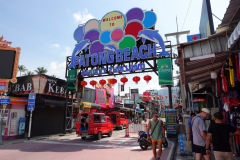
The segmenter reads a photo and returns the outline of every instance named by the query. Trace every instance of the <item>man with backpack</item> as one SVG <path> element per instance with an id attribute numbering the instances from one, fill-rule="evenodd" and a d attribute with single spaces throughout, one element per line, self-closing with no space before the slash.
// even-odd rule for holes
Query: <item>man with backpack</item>
<path id="1" fill-rule="evenodd" d="M 166 141 L 165 134 L 165 130 L 163 124 L 163 122 L 159 119 L 157 118 L 159 118 L 158 113 L 154 113 L 153 116 L 152 120 L 150 120 L 148 124 L 147 135 L 147 139 L 150 140 L 149 133 L 150 129 L 151 131 L 151 137 L 153 152 L 154 157 L 156 160 L 160 160 L 160 159 L 162 152 L 162 140 Z M 156 156 L 156 144 L 158 144 L 158 153 Z"/>

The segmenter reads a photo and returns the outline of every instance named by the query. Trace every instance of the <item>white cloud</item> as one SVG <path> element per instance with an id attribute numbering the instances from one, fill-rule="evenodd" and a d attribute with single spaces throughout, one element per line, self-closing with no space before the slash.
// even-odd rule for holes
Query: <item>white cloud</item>
<path id="1" fill-rule="evenodd" d="M 66 56 L 71 56 L 72 52 L 71 48 L 67 46 L 66 48 L 65 46 L 65 51 L 61 53 L 61 55 Z"/>
<path id="2" fill-rule="evenodd" d="M 82 12 L 78 12 L 73 14 L 73 16 L 76 22 L 80 24 L 84 24 L 85 23 L 89 20 L 94 18 L 94 16 L 90 13 L 87 12 L 89 11 L 85 8 L 86 9 Z"/>
<path id="3" fill-rule="evenodd" d="M 65 72 L 66 66 L 66 62 L 59 63 L 57 62 L 51 62 L 50 65 L 50 69 L 48 69 L 49 73 L 47 74 L 52 75 L 56 75 L 57 77 L 58 78 L 65 79 Z"/>
<path id="4" fill-rule="evenodd" d="M 60 44 L 56 43 L 54 44 L 52 44 L 51 47 L 60 48 Z"/>

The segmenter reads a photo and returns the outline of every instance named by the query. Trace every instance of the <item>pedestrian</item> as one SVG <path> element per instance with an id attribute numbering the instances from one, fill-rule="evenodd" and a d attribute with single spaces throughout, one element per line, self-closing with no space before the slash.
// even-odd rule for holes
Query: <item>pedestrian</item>
<path id="1" fill-rule="evenodd" d="M 162 140 L 166 141 L 165 134 L 165 130 L 163 126 L 163 122 L 159 119 L 157 118 L 159 118 L 158 113 L 154 113 L 153 116 L 152 120 L 150 120 L 148 124 L 147 135 L 147 139 L 150 140 L 149 133 L 150 129 L 152 133 L 151 132 L 151 137 L 153 152 L 154 157 L 156 160 L 160 160 L 160 159 L 162 152 Z M 158 153 L 156 156 L 156 144 L 158 144 Z"/>
<path id="2" fill-rule="evenodd" d="M 202 155 L 205 159 L 206 160 L 210 160 L 210 156 L 206 154 L 205 142 L 207 134 L 206 133 L 206 129 L 204 121 L 204 118 L 207 118 L 210 114 L 210 110 L 206 108 L 202 108 L 202 109 L 201 113 L 197 114 L 192 120 L 192 127 L 193 139 L 193 143 L 196 155 L 196 160 L 200 160 L 202 159 Z"/>
<path id="3" fill-rule="evenodd" d="M 218 160 L 232 160 L 234 154 L 232 136 L 233 134 L 237 134 L 240 135 L 240 131 L 238 131 L 233 127 L 229 125 L 223 123 L 223 114 L 220 112 L 216 112 L 214 115 L 214 119 L 215 123 L 209 126 L 208 133 L 206 140 L 206 150 L 207 154 L 211 154 L 210 145 L 211 138 L 212 140 L 213 147 L 215 159 Z"/>
<path id="4" fill-rule="evenodd" d="M 195 116 L 195 113 L 191 113 L 190 116 L 191 116 L 188 121 L 188 129 L 189 127 L 188 131 L 189 129 L 188 141 L 191 141 L 192 151 L 193 152 L 195 152 L 193 142 L 192 126 L 192 120 Z"/>

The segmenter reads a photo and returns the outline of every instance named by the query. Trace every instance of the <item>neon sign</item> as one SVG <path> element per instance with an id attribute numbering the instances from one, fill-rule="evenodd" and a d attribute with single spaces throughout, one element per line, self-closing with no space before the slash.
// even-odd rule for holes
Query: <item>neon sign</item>
<path id="1" fill-rule="evenodd" d="M 143 11 L 139 8 L 133 8 L 128 11 L 125 15 L 121 12 L 117 11 L 113 11 L 108 13 L 104 15 L 100 22 L 98 20 L 94 19 L 89 20 L 84 26 L 80 26 L 75 30 L 74 34 L 74 38 L 78 43 L 73 51 L 70 64 L 67 69 L 87 67 L 103 66 L 109 64 L 114 64 L 120 62 L 126 62 L 146 60 L 150 58 L 158 58 L 163 56 L 167 57 L 171 56 L 165 49 L 164 41 L 158 31 L 152 29 L 155 24 L 157 19 L 156 14 L 152 11 Z M 112 72 L 116 72 L 136 70 L 141 70 L 145 69 L 145 63 L 141 63 L 137 65 L 125 65 L 117 67 L 109 67 L 107 71 L 106 68 L 95 69 L 84 71 L 82 72 L 82 76 L 86 76 L 97 75 L 102 74 L 106 72 L 111 73 Z M 157 53 L 157 44 L 161 46 L 162 51 L 161 53 Z"/>

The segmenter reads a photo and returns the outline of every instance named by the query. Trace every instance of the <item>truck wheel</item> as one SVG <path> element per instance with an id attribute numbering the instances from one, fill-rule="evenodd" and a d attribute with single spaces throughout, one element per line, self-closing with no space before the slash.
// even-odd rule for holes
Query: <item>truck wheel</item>
<path id="1" fill-rule="evenodd" d="M 99 141 L 102 137 L 101 131 L 100 133 L 99 131 L 96 137 Z"/>
<path id="2" fill-rule="evenodd" d="M 108 134 L 108 137 L 111 137 L 112 135 L 112 131 L 110 130 Z"/>
<path id="3" fill-rule="evenodd" d="M 87 138 L 85 137 L 81 137 L 82 140 L 85 140 Z"/>

